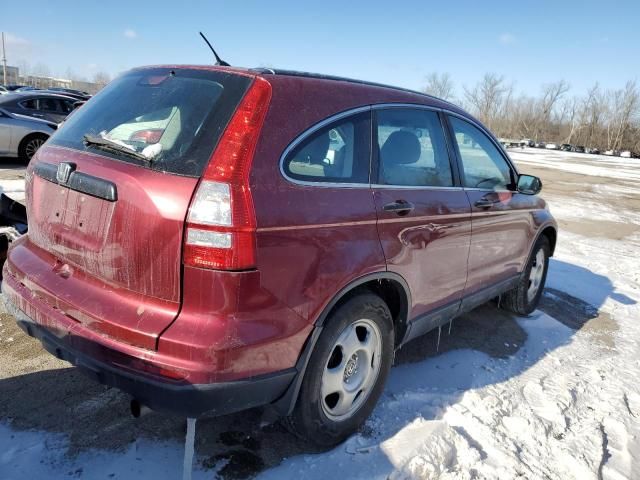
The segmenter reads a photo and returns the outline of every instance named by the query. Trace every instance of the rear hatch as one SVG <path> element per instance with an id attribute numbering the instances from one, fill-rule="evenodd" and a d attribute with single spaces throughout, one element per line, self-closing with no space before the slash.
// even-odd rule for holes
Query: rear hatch
<path id="1" fill-rule="evenodd" d="M 49 280 L 30 279 L 40 295 L 68 316 L 94 330 L 144 348 L 156 348 L 158 337 L 171 323 L 180 310 L 182 243 L 185 219 L 194 190 L 226 126 L 252 80 L 249 76 L 222 70 L 165 67 L 134 70 L 120 77 L 73 114 L 41 150 L 30 164 L 27 185 L 28 241 L 34 257 L 50 263 Z"/>

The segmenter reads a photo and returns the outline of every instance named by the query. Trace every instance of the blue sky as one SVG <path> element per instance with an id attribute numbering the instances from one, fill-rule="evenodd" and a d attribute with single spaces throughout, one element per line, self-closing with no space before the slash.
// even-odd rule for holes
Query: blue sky
<path id="1" fill-rule="evenodd" d="M 520 92 L 536 94 L 543 83 L 564 79 L 571 84 L 573 93 L 580 94 L 596 81 L 606 88 L 619 88 L 629 79 L 640 79 L 640 2 L 592 1 L 438 1 L 382 1 L 264 2 L 174 1 L 70 1 L 60 2 L 29 0 L 27 8 L 19 1 L 5 1 L 0 8 L 0 29 L 8 33 L 7 57 L 10 65 L 26 61 L 32 66 L 43 62 L 53 73 L 63 76 L 68 68 L 89 78 L 100 69 L 112 75 L 138 65 L 164 63 L 210 63 L 211 55 L 198 36 L 198 29 L 205 32 L 223 58 L 235 66 L 273 66 L 347 76 L 418 89 L 423 85 L 425 76 L 431 71 L 450 72 L 458 88 L 472 84 L 487 71 L 504 74 Z"/>

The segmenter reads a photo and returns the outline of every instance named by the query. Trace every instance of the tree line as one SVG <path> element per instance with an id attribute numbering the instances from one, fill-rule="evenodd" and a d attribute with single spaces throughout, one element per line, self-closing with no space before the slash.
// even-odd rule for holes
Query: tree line
<path id="1" fill-rule="evenodd" d="M 542 142 L 566 143 L 605 150 L 630 151 L 640 153 L 640 91 L 635 80 L 628 81 L 621 89 L 604 89 L 597 82 L 583 95 L 570 95 L 570 84 L 563 80 L 543 85 L 537 95 L 516 94 L 513 84 L 508 82 L 505 76 L 492 73 L 485 74 L 475 85 L 462 87 L 462 96 L 456 95 L 456 85 L 448 73 L 433 73 L 427 76 L 423 91 L 461 106 L 474 115 L 498 136 L 517 139 L 526 138 Z"/>
<path id="2" fill-rule="evenodd" d="M 19 60 L 16 65 L 19 69 L 21 77 L 33 76 L 50 77 L 54 76 L 81 83 L 91 83 L 95 84 L 97 90 L 102 88 L 111 81 L 111 77 L 107 72 L 99 70 L 94 72 L 91 76 L 80 75 L 70 68 L 67 68 L 63 74 L 57 72 L 54 74 L 47 64 L 40 62 L 33 65 L 24 60 Z"/>

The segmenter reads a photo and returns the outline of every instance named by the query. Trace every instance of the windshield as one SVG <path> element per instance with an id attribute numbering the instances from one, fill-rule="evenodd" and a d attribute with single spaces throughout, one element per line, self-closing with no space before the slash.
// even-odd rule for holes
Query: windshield
<path id="1" fill-rule="evenodd" d="M 50 144 L 91 151 L 115 159 L 163 171 L 192 176 L 200 176 L 219 138 L 251 80 L 245 77 L 218 71 L 183 69 L 154 68 L 134 70 L 116 79 L 91 100 L 76 111 L 67 120 L 64 125 L 50 140 Z M 123 148 L 104 148 L 106 142 Z M 101 141 L 86 141 L 92 139 Z"/>

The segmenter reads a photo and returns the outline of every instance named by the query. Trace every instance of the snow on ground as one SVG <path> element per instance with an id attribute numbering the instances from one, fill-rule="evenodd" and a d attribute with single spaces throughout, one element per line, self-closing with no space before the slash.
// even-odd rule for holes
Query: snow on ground
<path id="1" fill-rule="evenodd" d="M 640 159 L 631 159 L 601 155 L 581 154 L 569 152 L 525 148 L 523 149 L 513 149 L 508 151 L 511 158 L 519 163 L 537 165 L 569 172 L 587 175 L 621 179 L 640 180 Z"/>
<path id="2" fill-rule="evenodd" d="M 13 179 L 15 180 L 2 180 L 0 187 L 0 192 L 5 194 L 14 200 L 20 201 L 24 201 L 25 193 L 24 180 Z"/>
<path id="3" fill-rule="evenodd" d="M 327 453 L 297 455 L 258 475 L 264 479 L 296 478 L 427 479 L 631 479 L 640 477 L 640 237 L 635 233 L 618 239 L 561 231 L 555 258 L 551 262 L 546 295 L 551 302 L 568 294 L 594 307 L 599 323 L 578 322 L 578 307 L 573 320 L 538 311 L 528 318 L 516 318 L 517 326 L 524 332 L 522 344 L 509 344 L 515 353 L 500 359 L 476 350 L 454 350 L 412 363 L 403 363 L 392 370 L 388 385 L 378 405 L 362 432 Z M 9 424 L 0 424 L 0 479 L 44 478 L 179 478 L 183 445 L 169 441 L 138 440 L 119 453 L 96 450 L 86 451 L 71 459 L 66 457 L 66 437 L 37 431 L 14 431 Z M 583 198 L 555 193 L 549 196 L 550 209 L 560 221 L 579 222 L 603 218 L 615 224 L 640 224 L 637 210 L 610 206 L 624 196 L 640 197 L 640 168 L 612 159 L 579 161 L 556 152 L 526 152 L 509 153 L 520 163 L 601 177 L 602 183 L 596 186 L 602 197 L 590 194 Z M 194 478 L 211 478 L 222 465 L 211 471 L 197 465 Z M 457 333 L 454 321 L 452 335 Z"/>
<path id="4" fill-rule="evenodd" d="M 598 344 L 599 332 L 576 332 L 549 316 L 540 312 L 517 321 L 527 335 L 526 343 L 509 359 L 495 359 L 476 351 L 453 351 L 420 363 L 398 367 L 393 372 L 387 389 L 369 425 L 379 432 L 373 440 L 358 435 L 328 454 L 293 458 L 262 476 L 268 479 L 297 477 L 314 478 L 439 478 L 443 479 L 496 478 L 611 479 L 636 478 L 640 471 L 640 340 L 638 279 L 630 280 L 628 273 L 638 271 L 637 249 L 611 245 L 575 235 L 563 235 L 556 259 L 552 261 L 548 286 L 574 295 L 610 314 L 617 325 L 617 332 L 612 332 L 616 344 Z"/>

